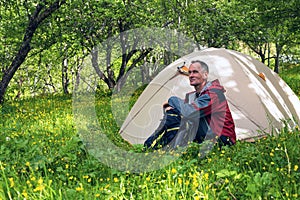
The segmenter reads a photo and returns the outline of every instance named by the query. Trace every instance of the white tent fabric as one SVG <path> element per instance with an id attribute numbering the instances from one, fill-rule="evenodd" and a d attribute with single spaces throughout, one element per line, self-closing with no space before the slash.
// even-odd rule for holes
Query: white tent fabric
<path id="1" fill-rule="evenodd" d="M 207 63 L 210 71 L 209 76 L 209 80 L 219 79 L 220 83 L 227 89 L 225 94 L 228 100 L 236 126 L 237 140 L 244 140 L 278 132 L 284 125 L 287 121 L 290 127 L 294 126 L 300 122 L 300 103 L 299 99 L 285 82 L 275 73 L 262 63 L 247 55 L 232 50 L 212 48 L 208 48 L 201 51 L 194 52 L 179 59 L 169 65 L 154 78 L 146 88 L 130 111 L 127 117 L 121 126 L 120 133 L 123 138 L 133 144 L 143 143 L 153 132 L 157 127 L 163 115 L 162 109 L 162 105 L 171 96 L 177 96 L 184 98 L 186 93 L 195 90 L 189 84 L 188 77 L 178 73 L 177 68 L 185 63 L 187 67 L 192 60 L 201 60 Z M 260 73 L 264 75 L 265 80 L 259 76 Z"/>

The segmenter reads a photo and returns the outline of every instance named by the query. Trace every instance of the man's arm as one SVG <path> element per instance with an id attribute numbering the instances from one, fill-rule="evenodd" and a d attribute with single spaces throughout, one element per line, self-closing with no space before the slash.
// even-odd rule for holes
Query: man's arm
<path id="1" fill-rule="evenodd" d="M 168 103 L 171 107 L 176 108 L 184 117 L 189 118 L 200 118 L 205 116 L 211 114 L 211 102 L 212 104 L 211 98 L 208 94 L 204 94 L 197 98 L 197 99 L 194 103 L 190 104 L 186 103 L 181 99 L 177 97 L 173 96 L 169 98 Z"/>

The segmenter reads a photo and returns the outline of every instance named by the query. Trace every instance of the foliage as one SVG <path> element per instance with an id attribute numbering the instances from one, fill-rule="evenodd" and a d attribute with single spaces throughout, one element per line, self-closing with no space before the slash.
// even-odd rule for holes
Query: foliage
<path id="1" fill-rule="evenodd" d="M 1 106 L 0 133 L 1 150 L 0 159 L 0 199 L 7 199 L 135 199 L 295 199 L 299 198 L 300 189 L 298 184 L 300 180 L 299 155 L 300 135 L 299 128 L 292 130 L 283 130 L 279 136 L 269 136 L 252 143 L 239 141 L 235 146 L 220 149 L 216 147 L 206 156 L 200 158 L 198 154 L 199 144 L 192 144 L 182 156 L 174 162 L 162 169 L 155 171 L 136 174 L 128 172 L 117 171 L 106 166 L 88 154 L 85 147 L 76 133 L 72 119 L 71 96 L 45 96 L 7 103 Z M 113 117 L 109 108 L 110 97 L 101 96 L 97 104 L 98 114 L 102 127 L 106 129 L 111 140 L 128 150 L 140 152 L 141 146 L 129 146 L 116 134 L 117 128 L 113 122 Z"/>
<path id="2" fill-rule="evenodd" d="M 299 38 L 299 30 L 295 29 L 298 25 L 299 15 L 295 9 L 298 7 L 297 0 L 293 0 L 288 3 L 284 3 L 283 1 L 271 1 L 251 0 L 249 1 L 241 0 L 231 1 L 225 4 L 224 9 L 224 13 L 228 16 L 232 34 L 254 52 L 259 57 L 262 62 L 271 67 L 271 60 L 274 59 L 274 71 L 279 74 L 280 57 L 283 53 L 283 51 L 289 51 L 293 46 L 297 46 L 297 41 Z M 240 49 L 244 47 L 241 45 Z"/>
<path id="3" fill-rule="evenodd" d="M 281 74 L 280 75 L 281 77 L 289 86 L 295 93 L 296 95 L 300 96 L 300 81 L 299 83 L 300 77 L 300 68 L 299 64 L 297 65 L 293 65 L 285 66 L 283 69 Z"/>
<path id="4" fill-rule="evenodd" d="M 14 1 L 2 0 L 0 4 L 0 15 L 1 19 L 0 36 L 1 40 L 0 51 L 1 68 L 0 78 L 2 79 L 16 57 L 24 39 L 30 20 L 37 8 L 38 3 L 45 2 L 45 8 L 55 2 L 65 2 L 58 10 L 47 17 L 37 28 L 29 45 L 30 50 L 24 61 L 11 80 L 7 92 L 6 99 L 16 99 L 48 93 L 69 93 L 76 85 L 83 67 L 82 63 L 84 59 L 91 51 L 95 45 L 101 43 L 126 31 L 144 27 L 167 28 L 181 32 L 197 41 L 197 48 L 210 47 L 224 47 L 248 53 L 260 58 L 262 62 L 277 70 L 282 55 L 291 56 L 298 56 L 299 42 L 299 4 L 297 0 L 292 0 L 287 3 L 282 1 L 268 1 L 254 0 L 246 1 L 242 0 L 226 1 L 196 1 L 192 0 L 182 1 L 108 1 L 104 0 L 98 1 L 92 0 L 56 1 L 52 0 L 42 1 Z M 109 43 L 103 50 L 106 54 L 107 61 L 99 66 L 104 81 L 111 90 L 130 68 L 140 68 L 147 78 L 153 78 L 146 64 L 168 64 L 177 58 L 165 49 L 163 44 L 155 50 L 144 49 L 140 48 L 134 49 L 129 44 L 123 43 L 123 49 L 111 51 Z M 116 60 L 111 59 L 118 54 L 122 54 Z M 120 36 L 120 41 L 124 41 Z"/>

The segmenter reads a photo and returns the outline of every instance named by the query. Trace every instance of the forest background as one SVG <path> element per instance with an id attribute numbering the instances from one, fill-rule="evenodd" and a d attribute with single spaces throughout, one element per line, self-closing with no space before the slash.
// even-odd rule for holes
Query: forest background
<path id="1" fill-rule="evenodd" d="M 264 63 L 278 74 L 283 70 L 288 70 L 291 65 L 299 66 L 300 50 L 299 46 L 300 38 L 300 17 L 299 11 L 300 5 L 298 0 L 282 1 L 245 0 L 217 1 L 211 0 L 195 1 L 191 0 L 145 1 L 141 0 L 135 1 L 118 0 L 114 1 L 82 0 L 44 0 L 40 1 L 32 0 L 21 0 L 15 1 L 1 0 L 0 5 L 0 36 L 1 40 L 0 47 L 0 102 L 51 93 L 70 94 L 78 83 L 85 58 L 97 49 L 97 45 L 102 43 L 115 36 L 119 40 L 121 56 L 114 58 L 113 44 L 107 42 L 101 51 L 105 52 L 105 62 L 93 65 L 101 81 L 98 86 L 103 93 L 114 89 L 129 70 L 135 68 L 140 69 L 144 81 L 148 82 L 156 75 L 146 67 L 150 64 L 166 66 L 180 56 L 168 51 L 165 44 L 158 45 L 152 48 L 146 47 L 137 42 L 132 45 L 128 45 L 135 38 L 126 38 L 124 32 L 140 28 L 159 28 L 182 33 L 196 42 L 196 51 L 208 47 L 226 48 L 236 50 L 251 55 Z"/>

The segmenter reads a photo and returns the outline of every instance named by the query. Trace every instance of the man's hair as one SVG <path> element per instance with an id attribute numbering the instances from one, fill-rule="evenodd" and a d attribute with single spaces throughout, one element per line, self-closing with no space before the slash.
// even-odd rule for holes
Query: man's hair
<path id="1" fill-rule="evenodd" d="M 202 69 L 208 73 L 209 73 L 209 69 L 208 65 L 204 62 L 199 60 L 198 60 L 191 61 L 191 64 L 198 63 L 200 64 Z"/>

